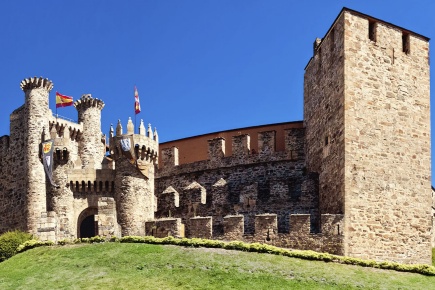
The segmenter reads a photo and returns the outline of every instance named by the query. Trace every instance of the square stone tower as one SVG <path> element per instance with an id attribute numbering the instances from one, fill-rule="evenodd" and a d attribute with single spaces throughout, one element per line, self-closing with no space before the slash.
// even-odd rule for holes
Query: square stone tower
<path id="1" fill-rule="evenodd" d="M 407 263 L 431 263 L 431 186 L 429 48 L 428 38 L 408 30 L 344 7 L 323 39 L 317 39 L 314 44 L 314 54 L 305 69 L 304 84 L 304 116 L 306 132 L 307 170 L 319 173 L 320 214 L 345 214 L 345 224 L 343 231 L 345 255 L 378 260 L 390 260 Z"/>

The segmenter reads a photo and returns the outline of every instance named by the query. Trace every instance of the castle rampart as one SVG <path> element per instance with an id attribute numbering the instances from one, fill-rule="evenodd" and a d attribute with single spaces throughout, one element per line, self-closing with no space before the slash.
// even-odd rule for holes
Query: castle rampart
<path id="1" fill-rule="evenodd" d="M 230 240 L 238 240 L 252 243 L 255 242 L 296 249 L 309 249 L 321 252 L 325 252 L 343 255 L 343 233 L 337 230 L 343 226 L 343 215 L 321 215 L 322 224 L 324 224 L 325 231 L 314 233 L 310 230 L 312 227 L 311 223 L 312 219 L 309 214 L 293 214 L 289 216 L 289 221 L 290 227 L 288 231 L 280 233 L 277 229 L 277 214 L 266 214 L 254 215 L 254 231 L 249 234 L 245 234 L 244 215 L 228 215 L 223 218 L 223 235 L 213 235 L 213 216 L 191 217 L 189 220 L 190 228 L 190 237 L 200 238 Z M 146 234 L 161 238 L 169 236 L 184 237 L 184 225 L 181 218 L 164 218 L 145 222 Z"/>
<path id="2" fill-rule="evenodd" d="M 279 226 L 279 231 L 289 231 L 288 218 L 290 214 L 304 213 L 313 215 L 313 231 L 318 230 L 319 223 L 317 208 L 317 175 L 307 174 L 304 169 L 304 149 L 303 129 L 297 129 L 284 130 L 288 143 L 285 147 L 287 151 L 275 152 L 275 131 L 260 132 L 258 139 L 260 151 L 256 154 L 252 154 L 250 150 L 249 135 L 242 135 L 234 136 L 233 140 L 232 156 L 225 157 L 225 140 L 221 138 L 211 139 L 208 144 L 209 160 L 200 161 L 189 164 L 176 165 L 177 147 L 162 149 L 162 166 L 156 175 L 157 212 L 155 217 L 169 217 L 182 218 L 186 235 L 191 235 L 191 218 L 213 212 L 213 236 L 223 235 L 223 222 L 225 216 L 243 213 L 246 233 L 251 233 L 254 228 L 255 215 L 270 212 L 278 214 Z"/>
<path id="3" fill-rule="evenodd" d="M 258 153 L 258 133 L 264 131 L 276 131 L 276 151 L 278 152 L 285 151 L 285 129 L 303 129 L 303 121 L 295 121 L 293 122 L 289 122 L 256 126 L 244 128 L 240 128 L 224 131 L 205 134 L 162 143 L 160 143 L 160 148 L 165 149 L 173 147 L 177 147 L 180 153 L 179 158 L 179 164 L 187 164 L 208 159 L 208 149 L 207 145 L 209 140 L 217 138 L 225 138 L 225 156 L 235 156 L 232 152 L 232 138 L 235 136 L 250 134 L 250 149 L 252 154 Z"/>

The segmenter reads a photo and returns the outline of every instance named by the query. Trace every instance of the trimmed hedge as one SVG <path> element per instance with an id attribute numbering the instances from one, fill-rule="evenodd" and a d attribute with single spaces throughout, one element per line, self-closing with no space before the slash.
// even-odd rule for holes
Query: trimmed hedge
<path id="1" fill-rule="evenodd" d="M 373 260 L 365 260 L 351 257 L 341 256 L 325 253 L 321 253 L 309 250 L 292 250 L 278 247 L 266 244 L 256 243 L 247 243 L 239 241 L 234 241 L 226 242 L 218 240 L 211 240 L 195 238 L 176 238 L 172 237 L 158 238 L 151 236 L 125 236 L 120 238 L 112 237 L 109 239 L 98 237 L 58 241 L 59 245 L 82 243 L 121 242 L 119 243 L 139 243 L 169 245 L 175 245 L 189 247 L 222 248 L 222 249 L 273 254 L 302 259 L 353 265 L 406 272 L 417 273 L 430 276 L 435 276 L 435 266 L 419 264 L 402 264 L 394 262 L 377 262 Z M 20 252 L 37 246 L 52 245 L 52 242 L 28 241 L 20 247 Z"/>
<path id="2" fill-rule="evenodd" d="M 41 241 L 33 239 L 31 240 L 29 240 L 20 245 L 17 250 L 19 252 L 24 252 L 24 251 L 38 247 L 45 246 L 53 246 L 54 244 L 54 242 L 50 241 Z"/>
<path id="3" fill-rule="evenodd" d="M 32 239 L 33 237 L 31 234 L 27 233 L 17 230 L 13 231 L 10 231 L 0 235 L 0 262 L 1 262 L 13 256 L 17 253 L 17 249 L 20 245 L 21 244 L 28 240 Z"/>

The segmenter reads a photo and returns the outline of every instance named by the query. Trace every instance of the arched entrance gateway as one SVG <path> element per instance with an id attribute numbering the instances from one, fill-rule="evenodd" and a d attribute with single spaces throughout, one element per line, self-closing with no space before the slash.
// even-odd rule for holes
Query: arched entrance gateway
<path id="1" fill-rule="evenodd" d="M 86 238 L 93 237 L 98 235 L 98 222 L 95 217 L 98 213 L 98 209 L 93 207 L 91 207 L 86 209 L 81 212 L 78 218 L 77 229 L 77 237 L 80 238 Z"/>

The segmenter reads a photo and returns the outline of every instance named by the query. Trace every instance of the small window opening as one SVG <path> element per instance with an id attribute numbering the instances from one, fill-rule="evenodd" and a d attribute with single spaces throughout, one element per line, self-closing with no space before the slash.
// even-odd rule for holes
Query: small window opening
<path id="1" fill-rule="evenodd" d="M 370 40 L 376 42 L 376 22 L 372 21 L 369 21 L 369 28 L 368 35 Z"/>
<path id="2" fill-rule="evenodd" d="M 403 52 L 407 54 L 411 53 L 410 52 L 410 45 L 409 34 L 407 33 L 403 33 L 402 36 L 402 44 Z"/>
<path id="3" fill-rule="evenodd" d="M 335 47 L 335 29 L 332 29 L 330 32 L 330 47 L 331 53 L 334 51 Z"/>
<path id="4" fill-rule="evenodd" d="M 329 137 L 330 136 L 326 135 L 324 141 L 324 145 L 327 146 L 330 142 L 329 143 L 330 139 L 329 141 Z"/>
<path id="5" fill-rule="evenodd" d="M 266 241 L 270 241 L 271 240 L 270 235 L 270 229 L 268 229 L 267 232 Z"/>
<path id="6" fill-rule="evenodd" d="M 322 57 L 322 49 L 320 48 L 318 48 L 318 61 L 319 67 L 321 67 Z"/>

